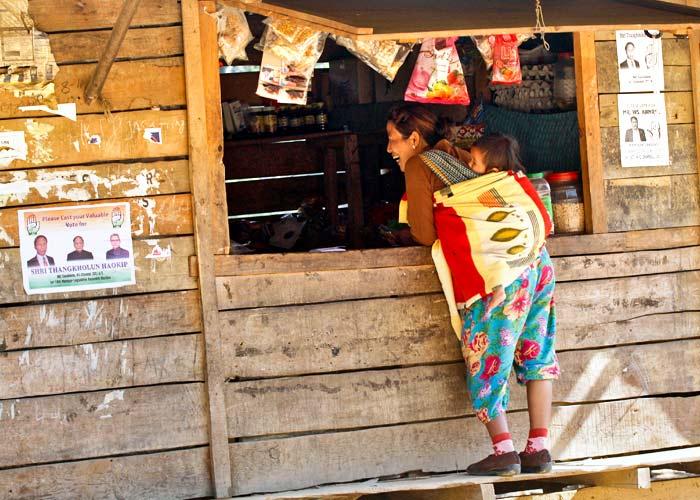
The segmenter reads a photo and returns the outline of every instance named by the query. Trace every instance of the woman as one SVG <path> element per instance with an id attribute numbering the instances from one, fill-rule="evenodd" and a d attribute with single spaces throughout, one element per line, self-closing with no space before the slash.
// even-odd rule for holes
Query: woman
<path id="1" fill-rule="evenodd" d="M 413 238 L 422 245 L 433 245 L 433 255 L 439 271 L 436 247 L 451 271 L 451 282 L 447 287 L 441 275 L 448 303 L 461 302 L 464 322 L 460 337 L 463 353 L 468 366 L 468 383 L 473 407 L 479 419 L 485 424 L 493 444 L 493 454 L 467 468 L 468 473 L 483 475 L 508 475 L 522 472 L 544 472 L 551 469 L 552 462 L 547 442 L 551 411 L 552 389 L 551 380 L 557 378 L 559 370 L 554 349 L 553 269 L 543 242 L 551 227 L 551 221 L 530 183 L 523 177 L 516 141 L 504 136 L 491 136 L 476 143 L 470 154 L 453 146 L 443 138 L 444 127 L 425 106 L 404 103 L 391 111 L 387 123 L 388 151 L 398 163 L 406 178 L 407 218 Z M 530 433 L 524 452 L 516 454 L 505 414 L 509 397 L 507 380 L 513 367 L 519 382 L 527 387 Z M 540 235 L 539 243 L 528 248 L 519 242 L 520 235 Z M 470 194 L 464 216 L 458 214 L 459 206 L 455 200 L 465 193 Z M 501 252 L 490 266 L 477 267 L 488 260 L 481 252 Z M 451 185 L 448 194 L 436 192 Z M 507 248 L 505 252 L 498 246 L 502 241 Z M 509 266 L 502 263 L 510 257 Z"/>

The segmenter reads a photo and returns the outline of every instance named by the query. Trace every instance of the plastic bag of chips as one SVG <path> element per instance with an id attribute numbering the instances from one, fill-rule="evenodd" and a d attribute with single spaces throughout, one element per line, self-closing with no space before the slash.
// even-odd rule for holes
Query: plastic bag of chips
<path id="1" fill-rule="evenodd" d="M 461 63 L 455 45 L 456 37 L 450 37 L 424 40 L 408 86 L 405 93 L 405 100 L 426 103 L 458 105 L 468 105 L 470 101 L 468 94 Z"/>
<path id="2" fill-rule="evenodd" d="M 495 35 L 487 35 L 483 36 L 472 36 L 472 39 L 480 52 L 486 64 L 487 69 L 491 68 L 493 61 L 493 46 L 492 41 L 495 41 Z M 516 47 L 520 45 L 523 42 L 533 37 L 533 34 L 524 33 L 514 35 L 509 35 L 517 37 L 517 43 Z"/>
<path id="3" fill-rule="evenodd" d="M 236 60 L 248 61 L 245 48 L 254 38 L 250 30 L 247 20 L 243 11 L 239 9 L 231 7 L 218 5 L 216 12 L 212 15 L 216 18 L 218 39 L 219 54 L 229 66 Z"/>
<path id="4" fill-rule="evenodd" d="M 414 43 L 401 43 L 391 40 L 355 40 L 341 36 L 334 36 L 336 43 L 344 47 L 350 52 L 388 80 L 393 83 L 394 78 L 413 48 Z"/>
<path id="5" fill-rule="evenodd" d="M 493 48 L 492 84 L 520 84 L 522 81 L 522 74 L 518 49 L 519 42 L 516 35 L 497 35 L 489 37 L 489 42 Z"/>

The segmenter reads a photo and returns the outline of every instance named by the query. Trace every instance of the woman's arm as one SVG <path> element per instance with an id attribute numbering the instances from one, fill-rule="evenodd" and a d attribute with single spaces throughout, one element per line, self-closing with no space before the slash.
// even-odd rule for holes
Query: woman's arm
<path id="1" fill-rule="evenodd" d="M 412 237 L 420 244 L 430 246 L 437 238 L 433 213 L 433 198 L 432 173 L 417 155 L 407 162 L 405 170 L 406 189 L 408 201 L 408 220 Z"/>

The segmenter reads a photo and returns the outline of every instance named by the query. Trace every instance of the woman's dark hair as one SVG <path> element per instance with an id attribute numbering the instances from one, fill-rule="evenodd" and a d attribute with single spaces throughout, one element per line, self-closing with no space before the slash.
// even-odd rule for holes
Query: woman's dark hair
<path id="1" fill-rule="evenodd" d="M 448 136 L 450 120 L 438 118 L 427 106 L 416 103 L 402 103 L 392 108 L 389 113 L 387 120 L 391 122 L 403 137 L 408 138 L 415 131 L 425 140 L 428 146 L 432 147 L 438 142 Z"/>
<path id="2" fill-rule="evenodd" d="M 473 144 L 472 148 L 477 148 L 482 151 L 487 170 L 496 168 L 501 171 L 506 171 L 525 172 L 526 170 L 521 161 L 520 154 L 520 148 L 517 140 L 511 136 L 499 133 L 495 133 L 490 135 L 482 137 Z"/>

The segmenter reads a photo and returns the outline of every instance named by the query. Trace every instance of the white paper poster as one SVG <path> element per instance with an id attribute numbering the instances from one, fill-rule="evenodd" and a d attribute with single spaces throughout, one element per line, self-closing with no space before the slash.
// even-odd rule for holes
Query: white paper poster
<path id="1" fill-rule="evenodd" d="M 20 250 L 24 288 L 27 294 L 39 294 L 112 288 L 135 284 L 135 269 L 131 234 L 130 203 L 105 204 L 19 210 Z"/>
<path id="2" fill-rule="evenodd" d="M 28 149 L 26 144 L 24 131 L 5 131 L 0 133 L 0 167 L 5 167 L 10 165 L 15 160 L 26 160 Z"/>
<path id="3" fill-rule="evenodd" d="M 664 89 L 664 74 L 661 36 L 661 32 L 653 30 L 635 30 L 631 31 L 616 31 L 616 38 L 620 88 L 620 92 L 629 92 L 660 91 Z"/>
<path id="4" fill-rule="evenodd" d="M 621 163 L 622 167 L 668 166 L 670 164 L 669 155 L 668 132 L 664 96 L 660 93 L 644 93 L 640 94 L 618 94 L 618 104 L 620 139 Z"/>

